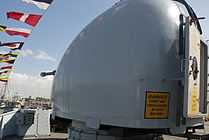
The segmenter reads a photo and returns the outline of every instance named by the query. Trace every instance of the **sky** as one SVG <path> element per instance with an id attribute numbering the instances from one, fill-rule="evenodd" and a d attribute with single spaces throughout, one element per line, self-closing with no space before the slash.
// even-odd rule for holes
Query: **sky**
<path id="1" fill-rule="evenodd" d="M 50 97 L 53 76 L 43 77 L 45 78 L 40 77 L 40 73 L 43 71 L 52 71 L 57 69 L 60 60 L 65 51 L 73 40 L 85 26 L 89 24 L 92 20 L 119 1 L 120 0 L 54 0 L 48 9 L 49 10 L 44 11 L 32 4 L 25 3 L 20 0 L 1 0 L 0 15 L 0 25 L 11 27 L 25 28 L 29 29 L 33 29 L 31 35 L 26 39 L 19 36 L 10 36 L 3 32 L 0 32 L 0 41 L 6 42 L 19 41 L 24 41 L 25 43 L 20 53 L 13 66 L 12 72 L 10 75 L 9 86 L 10 92 L 13 96 L 16 93 L 21 94 L 25 96 L 33 96 Z M 209 1 L 207 0 L 186 0 L 193 8 L 198 16 L 199 17 L 206 17 L 206 20 L 201 20 L 200 22 L 202 26 L 203 32 L 202 38 L 205 40 L 209 39 Z M 38 14 L 43 15 L 41 19 L 38 23 L 35 28 L 23 23 L 10 19 L 6 19 L 6 13 L 10 11 L 19 12 L 30 14 Z M 0 52 L 8 52 L 9 50 L 4 48 L 0 48 Z M 0 88 L 2 88 L 4 83 L 0 83 Z"/>

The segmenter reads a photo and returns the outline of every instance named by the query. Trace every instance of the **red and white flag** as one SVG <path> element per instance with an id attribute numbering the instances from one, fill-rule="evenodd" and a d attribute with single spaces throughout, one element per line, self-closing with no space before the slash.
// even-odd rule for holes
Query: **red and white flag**
<path id="1" fill-rule="evenodd" d="M 17 20 L 28 24 L 34 27 L 35 27 L 35 26 L 38 22 L 39 20 L 42 16 L 41 15 L 27 14 L 22 13 L 18 12 L 7 12 L 7 18 L 9 18 Z"/>
<path id="2" fill-rule="evenodd" d="M 19 35 L 27 38 L 30 34 L 31 32 L 31 30 L 27 29 L 20 28 L 8 27 L 4 26 L 0 26 L 0 30 L 3 31 L 12 36 L 17 35 Z"/>
<path id="3" fill-rule="evenodd" d="M 1 67 L 0 70 L 7 69 L 12 69 L 12 66 L 4 66 L 6 67 Z"/>

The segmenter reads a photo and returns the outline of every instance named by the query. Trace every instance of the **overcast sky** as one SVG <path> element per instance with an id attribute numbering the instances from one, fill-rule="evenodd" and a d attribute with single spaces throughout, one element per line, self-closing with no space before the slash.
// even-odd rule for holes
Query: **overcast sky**
<path id="1" fill-rule="evenodd" d="M 6 12 L 12 11 L 16 12 L 20 12 L 34 14 L 44 14 L 43 16 L 32 32 L 28 39 L 22 38 L 24 37 L 14 36 L 12 37 L 3 32 L 0 32 L 0 41 L 6 42 L 17 41 L 24 41 L 25 43 L 13 67 L 11 75 L 10 74 L 9 88 L 12 94 L 19 93 L 28 96 L 30 95 L 34 97 L 39 96 L 46 97 L 50 97 L 51 87 L 53 77 L 47 77 L 43 78 L 39 76 L 41 71 L 52 71 L 56 69 L 63 54 L 72 41 L 81 30 L 96 17 L 120 0 L 54 0 L 50 7 L 45 13 L 34 5 L 25 3 L 20 0 L 1 0 L 0 15 L 0 19 L 1 25 L 12 27 L 19 27 L 23 28 L 32 29 L 32 27 L 26 24 L 10 19 L 6 19 Z M 193 8 L 196 12 L 199 17 L 206 17 L 206 20 L 202 20 L 201 23 L 203 30 L 203 39 L 209 39 L 209 7 L 208 9 L 209 1 L 207 0 L 190 0 L 189 3 Z M 5 49 L 0 47 L 0 51 L 9 52 Z M 0 83 L 0 87 L 2 87 L 3 83 Z"/>

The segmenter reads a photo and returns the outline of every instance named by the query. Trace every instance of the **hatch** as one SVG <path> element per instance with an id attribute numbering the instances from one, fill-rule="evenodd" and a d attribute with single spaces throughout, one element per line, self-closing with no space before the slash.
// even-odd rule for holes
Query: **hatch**
<path id="1" fill-rule="evenodd" d="M 184 93 L 184 115 L 187 117 L 194 117 L 202 115 L 206 113 L 207 111 L 207 106 L 206 108 L 207 102 L 207 51 L 207 46 L 200 38 L 200 33 L 198 29 L 195 24 L 190 17 L 186 17 L 185 32 L 185 72 Z"/>

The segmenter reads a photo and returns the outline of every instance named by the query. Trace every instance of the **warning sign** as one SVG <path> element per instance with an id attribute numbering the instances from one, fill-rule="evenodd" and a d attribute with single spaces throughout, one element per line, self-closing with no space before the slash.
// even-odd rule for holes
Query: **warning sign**
<path id="1" fill-rule="evenodd" d="M 145 118 L 150 119 L 164 119 L 168 118 L 168 114 L 169 100 L 170 93 L 168 92 L 147 92 L 146 95 L 145 112 Z"/>
<path id="2" fill-rule="evenodd" d="M 200 42 L 198 34 L 196 32 L 198 31 L 194 32 L 196 31 L 191 31 L 192 37 L 192 41 L 191 39 L 192 43 L 191 46 L 192 44 L 192 51 L 197 54 L 198 53 L 199 45 L 197 45 L 201 43 Z M 194 28 L 196 28 L 194 30 L 197 28 L 193 27 Z"/>
<path id="3" fill-rule="evenodd" d="M 192 86 L 192 90 L 191 103 L 191 113 L 198 113 L 197 106 L 197 86 L 195 85 Z"/>

